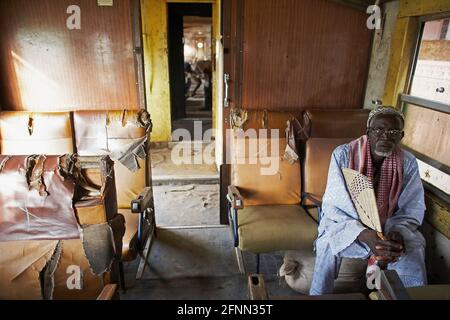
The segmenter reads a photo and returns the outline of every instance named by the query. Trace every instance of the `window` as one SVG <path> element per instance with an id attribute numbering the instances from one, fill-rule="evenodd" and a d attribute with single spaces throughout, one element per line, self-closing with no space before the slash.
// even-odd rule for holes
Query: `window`
<path id="1" fill-rule="evenodd" d="M 405 137 L 402 142 L 404 146 L 415 154 L 418 160 L 421 176 L 425 182 L 425 186 L 435 191 L 448 200 L 450 193 L 450 79 L 450 33 L 449 18 L 424 22 L 412 73 L 409 95 L 401 95 L 405 117 Z"/>

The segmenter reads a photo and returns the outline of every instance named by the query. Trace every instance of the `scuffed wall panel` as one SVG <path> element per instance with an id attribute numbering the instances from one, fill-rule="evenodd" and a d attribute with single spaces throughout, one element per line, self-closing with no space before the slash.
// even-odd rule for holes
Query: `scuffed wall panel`
<path id="1" fill-rule="evenodd" d="M 392 1 L 394 2 L 389 2 L 383 5 L 382 9 L 382 13 L 384 21 L 382 29 L 375 32 L 372 49 L 371 59 L 364 104 L 364 108 L 372 108 L 376 105 L 371 101 L 383 100 L 384 89 L 388 70 L 392 38 L 399 9 L 399 1 Z"/>
<path id="2" fill-rule="evenodd" d="M 99 7 L 96 0 L 42 0 L 38 1 L 20 0 L 1 0 L 0 5 L 0 103 L 4 109 L 13 110 L 52 111 L 82 109 L 136 109 L 138 105 L 133 46 L 130 0 L 114 1 L 113 7 Z M 80 9 L 80 29 L 68 30 L 66 23 L 74 11 L 67 12 L 70 5 L 77 5 Z"/>
<path id="3" fill-rule="evenodd" d="M 244 0 L 244 34 L 242 107 L 250 109 L 260 109 L 285 110 L 309 107 L 342 108 L 362 108 L 370 55 L 371 31 L 366 27 L 367 14 L 348 6 L 323 0 Z"/>

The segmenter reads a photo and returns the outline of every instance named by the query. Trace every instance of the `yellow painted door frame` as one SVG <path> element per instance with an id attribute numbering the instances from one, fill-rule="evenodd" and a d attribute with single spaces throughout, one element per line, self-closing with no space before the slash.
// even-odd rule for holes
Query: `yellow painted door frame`
<path id="1" fill-rule="evenodd" d="M 171 141 L 171 131 L 172 133 L 169 76 L 168 47 L 167 23 L 168 3 L 211 3 L 213 19 L 212 26 L 212 38 L 213 50 L 212 54 L 215 60 L 215 67 L 220 64 L 221 55 L 216 53 L 217 47 L 216 43 L 220 40 L 220 0 L 141 0 L 141 5 L 144 67 L 146 88 L 147 104 L 147 109 L 151 115 L 153 124 L 152 139 L 153 142 L 164 142 Z M 220 76 L 214 68 L 213 73 L 213 105 L 212 109 L 213 117 L 213 128 L 217 128 L 218 100 L 218 89 L 220 82 Z"/>

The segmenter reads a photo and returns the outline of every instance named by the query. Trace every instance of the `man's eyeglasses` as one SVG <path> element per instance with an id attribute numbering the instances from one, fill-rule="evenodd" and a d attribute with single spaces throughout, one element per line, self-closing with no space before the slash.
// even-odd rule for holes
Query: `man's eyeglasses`
<path id="1" fill-rule="evenodd" d="M 392 138 L 398 138 L 402 135 L 403 131 L 399 130 L 395 130 L 379 129 L 369 128 L 369 132 L 370 130 L 375 136 L 380 137 L 385 134 L 386 134 L 387 137 Z"/>

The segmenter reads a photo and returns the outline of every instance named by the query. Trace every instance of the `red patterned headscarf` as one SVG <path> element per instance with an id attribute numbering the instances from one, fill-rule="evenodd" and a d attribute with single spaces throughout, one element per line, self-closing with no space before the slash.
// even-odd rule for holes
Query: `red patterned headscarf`
<path id="1" fill-rule="evenodd" d="M 380 178 L 375 190 L 376 199 L 382 227 L 384 226 L 386 220 L 394 213 L 403 184 L 403 151 L 397 147 L 390 156 L 385 158 L 381 167 Z M 370 148 L 370 144 L 367 135 L 364 135 L 350 143 L 349 156 L 349 168 L 357 171 L 366 176 L 373 182 L 374 178 L 374 169 L 372 163 L 372 158 Z"/>

